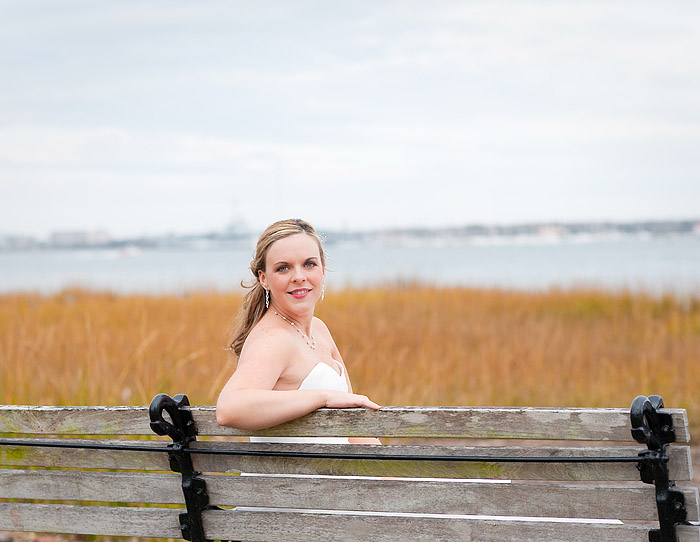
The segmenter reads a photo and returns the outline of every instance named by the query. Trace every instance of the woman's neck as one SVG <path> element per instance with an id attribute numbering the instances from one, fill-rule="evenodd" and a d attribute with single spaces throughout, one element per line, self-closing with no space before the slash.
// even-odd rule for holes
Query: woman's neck
<path id="1" fill-rule="evenodd" d="M 307 314 L 303 313 L 302 314 L 292 313 L 282 310 L 273 303 L 270 306 L 269 310 L 286 321 L 299 329 L 308 336 L 312 336 L 312 331 L 313 311 Z"/>

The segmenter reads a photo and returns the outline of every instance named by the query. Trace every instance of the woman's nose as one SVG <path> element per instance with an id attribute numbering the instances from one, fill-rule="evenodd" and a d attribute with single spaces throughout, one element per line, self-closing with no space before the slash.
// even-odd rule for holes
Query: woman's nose
<path id="1" fill-rule="evenodd" d="M 298 282 L 306 280 L 306 275 L 304 269 L 300 267 L 295 267 L 294 270 L 293 280 Z"/>

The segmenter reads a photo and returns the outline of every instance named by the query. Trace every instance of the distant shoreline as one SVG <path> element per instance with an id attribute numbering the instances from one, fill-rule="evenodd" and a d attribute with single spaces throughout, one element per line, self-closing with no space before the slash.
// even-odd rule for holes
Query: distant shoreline
<path id="1" fill-rule="evenodd" d="M 319 230 L 329 246 L 351 246 L 360 243 L 367 243 L 385 246 L 410 246 L 473 243 L 504 243 L 511 242 L 526 243 L 549 242 L 593 242 L 600 240 L 678 236 L 700 236 L 700 219 L 670 221 L 600 222 L 538 222 L 507 225 L 470 224 L 452 227 L 441 227 L 389 228 L 363 231 L 359 230 Z M 45 240 L 29 235 L 0 233 L 0 251 L 49 250 L 163 249 L 172 248 L 206 249 L 215 247 L 228 248 L 253 248 L 258 233 L 236 228 L 231 228 L 220 231 L 186 234 L 170 234 L 146 236 L 113 238 L 108 232 L 100 230 L 53 231 Z"/>
<path id="2" fill-rule="evenodd" d="M 687 297 L 700 297 L 700 235 L 630 236 L 559 238 L 555 237 L 488 239 L 482 241 L 426 243 L 341 242 L 327 245 L 327 289 L 331 291 L 401 284 L 421 284 L 434 287 L 456 287 L 526 291 L 589 289 L 609 291 L 638 291 L 658 295 L 672 294 Z M 90 290 L 135 293 L 180 295 L 196 291 L 238 292 L 241 281 L 248 282 L 252 278 L 249 268 L 253 246 L 202 245 L 145 249 L 133 246 L 114 249 L 67 249 L 0 252 L 0 292 L 35 291 L 49 293 L 76 286 Z"/>

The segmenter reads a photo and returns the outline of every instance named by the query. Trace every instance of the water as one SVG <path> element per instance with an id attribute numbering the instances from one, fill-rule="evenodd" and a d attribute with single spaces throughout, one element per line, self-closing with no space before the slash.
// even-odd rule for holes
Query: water
<path id="1" fill-rule="evenodd" d="M 477 242 L 438 246 L 328 246 L 327 289 L 394 283 L 398 281 L 413 281 L 442 286 L 496 287 L 509 289 L 538 290 L 584 286 L 700 296 L 700 235 L 646 239 L 634 238 L 577 241 L 490 239 Z M 72 286 L 125 293 L 179 293 L 201 289 L 228 291 L 237 290 L 242 279 L 248 279 L 251 249 L 209 249 L 119 251 L 113 250 L 0 252 L 0 292 L 33 291 L 52 293 Z"/>
<path id="2" fill-rule="evenodd" d="M 384 277 L 388 279 L 418 279 L 424 282 L 443 286 L 456 285 L 532 290 L 586 286 L 608 289 L 620 289 L 643 290 L 655 293 L 672 292 L 683 294 L 700 294 L 700 236 L 689 237 L 611 240 L 580 242 L 511 242 L 470 244 L 448 247 L 414 247 L 387 249 L 366 248 L 332 253 L 329 275 L 332 280 L 362 284 L 379 281 Z"/>

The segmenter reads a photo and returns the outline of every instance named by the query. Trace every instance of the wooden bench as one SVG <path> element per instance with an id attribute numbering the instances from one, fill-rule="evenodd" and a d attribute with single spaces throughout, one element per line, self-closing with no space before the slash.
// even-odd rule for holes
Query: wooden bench
<path id="1" fill-rule="evenodd" d="M 158 395 L 149 407 L 68 407 L 0 406 L 0 530 L 193 539 L 316 541 L 415 541 L 453 540 L 488 541 L 700 541 L 700 528 L 685 521 L 698 522 L 698 490 L 693 487 L 674 487 L 671 481 L 692 480 L 689 446 L 666 444 L 689 442 L 688 420 L 684 409 L 664 409 L 659 397 L 637 397 L 631 409 L 577 408 L 478 408 L 386 407 L 379 411 L 322 409 L 296 421 L 254 434 L 261 436 L 377 436 L 391 443 L 383 446 L 308 443 L 302 444 L 247 442 L 245 432 L 217 426 L 213 407 L 188 407 L 186 397 Z M 238 472 L 277 474 L 273 476 L 238 476 Z M 173 439 L 174 443 L 154 435 L 152 430 Z"/>

